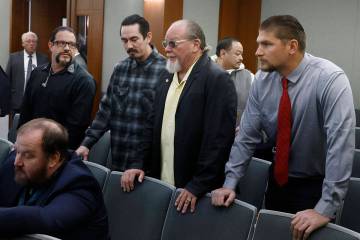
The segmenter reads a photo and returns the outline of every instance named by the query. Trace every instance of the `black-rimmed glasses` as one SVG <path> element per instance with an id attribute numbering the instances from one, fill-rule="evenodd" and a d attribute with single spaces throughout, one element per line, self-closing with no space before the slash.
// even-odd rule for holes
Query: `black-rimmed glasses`
<path id="1" fill-rule="evenodd" d="M 53 45 L 54 44 L 59 47 L 65 48 L 66 45 L 70 46 L 69 47 L 69 48 L 74 49 L 77 47 L 77 44 L 74 42 L 58 41 L 53 41 Z"/>

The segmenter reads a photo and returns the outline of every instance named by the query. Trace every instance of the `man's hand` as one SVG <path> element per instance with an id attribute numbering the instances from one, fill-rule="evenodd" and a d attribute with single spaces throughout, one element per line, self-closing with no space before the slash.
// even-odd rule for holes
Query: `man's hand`
<path id="1" fill-rule="evenodd" d="M 229 207 L 230 205 L 234 200 L 236 195 L 234 190 L 227 188 L 220 188 L 211 192 L 211 194 L 212 204 L 215 206 L 222 206 Z"/>
<path id="2" fill-rule="evenodd" d="M 129 192 L 133 190 L 134 188 L 134 181 L 137 176 L 138 178 L 138 182 L 142 182 L 144 178 L 145 174 L 143 170 L 139 169 L 127 169 L 123 174 L 121 178 L 121 186 L 124 192 Z"/>
<path id="3" fill-rule="evenodd" d="M 182 189 L 181 192 L 177 198 L 175 202 L 175 207 L 177 207 L 177 211 L 182 211 L 180 212 L 185 213 L 190 204 L 190 212 L 192 212 L 192 214 L 195 210 L 195 207 L 197 199 L 197 197 L 190 192 L 185 189 Z"/>
<path id="4" fill-rule="evenodd" d="M 310 233 L 319 228 L 327 224 L 330 220 L 331 219 L 320 214 L 313 209 L 306 209 L 308 210 L 301 211 L 296 213 L 291 223 L 291 228 L 292 232 L 293 240 L 305 240 L 309 238 Z"/>
<path id="5" fill-rule="evenodd" d="M 83 158 L 83 160 L 88 160 L 89 149 L 88 148 L 84 146 L 81 146 L 75 151 L 78 156 L 82 156 Z"/>

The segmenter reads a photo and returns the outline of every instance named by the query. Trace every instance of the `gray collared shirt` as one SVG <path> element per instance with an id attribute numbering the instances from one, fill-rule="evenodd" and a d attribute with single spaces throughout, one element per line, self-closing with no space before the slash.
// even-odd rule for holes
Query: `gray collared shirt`
<path id="1" fill-rule="evenodd" d="M 304 57 L 296 69 L 288 77 L 288 90 L 291 101 L 292 113 L 291 148 L 289 162 L 289 176 L 302 178 L 324 176 L 322 196 L 314 209 L 325 216 L 333 217 L 345 195 L 352 169 L 355 137 L 355 117 L 352 92 L 348 79 L 343 70 L 331 62 L 305 53 Z M 256 145 L 261 142 L 262 136 L 261 130 L 265 132 L 275 146 L 276 139 L 278 106 L 282 92 L 281 80 L 282 76 L 277 72 L 268 72 L 258 71 L 251 89 L 247 105 L 240 124 L 240 132 L 232 146 L 230 157 L 225 167 L 226 179 L 223 187 L 235 189 L 238 180 L 244 175 Z"/>

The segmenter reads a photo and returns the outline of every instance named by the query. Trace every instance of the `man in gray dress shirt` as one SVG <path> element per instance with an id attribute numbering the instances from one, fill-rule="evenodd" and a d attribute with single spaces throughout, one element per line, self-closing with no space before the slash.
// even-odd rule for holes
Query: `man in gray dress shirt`
<path id="1" fill-rule="evenodd" d="M 240 124 L 240 132 L 233 144 L 229 160 L 225 168 L 226 178 L 223 187 L 212 192 L 212 201 L 215 206 L 228 206 L 233 202 L 235 195 L 234 189 L 239 179 L 244 175 L 256 145 L 261 141 L 261 129 L 265 132 L 271 141 L 276 144 L 279 101 L 283 90 L 281 80 L 284 76 L 288 81 L 288 92 L 291 104 L 291 132 L 287 182 L 283 185 L 277 183 L 271 171 L 270 176 L 268 190 L 266 194 L 266 208 L 282 211 L 296 213 L 291 225 L 294 239 L 306 239 L 312 231 L 326 224 L 334 217 L 337 210 L 346 193 L 351 172 L 354 148 L 354 137 L 355 117 L 352 92 L 348 79 L 343 70 L 328 60 L 315 57 L 305 52 L 305 33 L 303 28 L 296 18 L 288 15 L 270 17 L 261 24 L 257 40 L 258 46 L 256 54 L 259 59 L 260 69 L 257 73 L 251 88 L 247 106 Z"/>

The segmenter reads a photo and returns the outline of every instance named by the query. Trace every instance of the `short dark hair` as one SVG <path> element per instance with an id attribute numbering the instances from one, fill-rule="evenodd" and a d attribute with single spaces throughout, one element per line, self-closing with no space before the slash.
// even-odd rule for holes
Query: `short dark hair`
<path id="1" fill-rule="evenodd" d="M 139 25 L 139 30 L 144 39 L 145 39 L 150 30 L 149 24 L 147 20 L 137 14 L 134 14 L 127 17 L 122 21 L 120 29 L 120 37 L 121 35 L 121 30 L 123 26 L 127 26 L 137 24 Z"/>
<path id="2" fill-rule="evenodd" d="M 260 30 L 268 31 L 272 31 L 274 32 L 276 37 L 283 41 L 285 41 L 293 39 L 297 40 L 299 44 L 299 50 L 304 53 L 306 46 L 306 35 L 304 29 L 300 23 L 294 16 L 288 15 L 277 15 L 268 18 L 262 22 L 260 26 Z"/>
<path id="3" fill-rule="evenodd" d="M 231 49 L 233 41 L 234 42 L 238 42 L 240 41 L 232 37 L 225 37 L 225 38 L 218 42 L 216 49 L 216 54 L 219 58 L 220 54 L 220 51 L 223 49 L 227 51 Z"/>
<path id="4" fill-rule="evenodd" d="M 200 25 L 195 22 L 191 20 L 185 20 L 187 25 L 187 38 L 190 39 L 199 39 L 200 41 L 200 48 L 201 50 L 205 50 L 206 46 L 207 46 L 206 43 L 205 35 Z"/>
<path id="5" fill-rule="evenodd" d="M 74 31 L 71 27 L 64 26 L 60 26 L 56 28 L 55 28 L 52 32 L 49 39 L 50 42 L 54 42 L 55 40 L 56 34 L 59 32 L 63 31 L 67 31 L 73 33 L 76 39 L 76 35 Z"/>
<path id="6" fill-rule="evenodd" d="M 35 130 L 42 130 L 42 149 L 47 158 L 54 154 L 58 152 L 62 160 L 66 159 L 67 150 L 68 146 L 68 133 L 66 129 L 59 123 L 53 120 L 44 118 L 39 118 L 31 120 L 23 125 L 18 129 L 17 136 L 19 136 L 27 132 Z"/>

